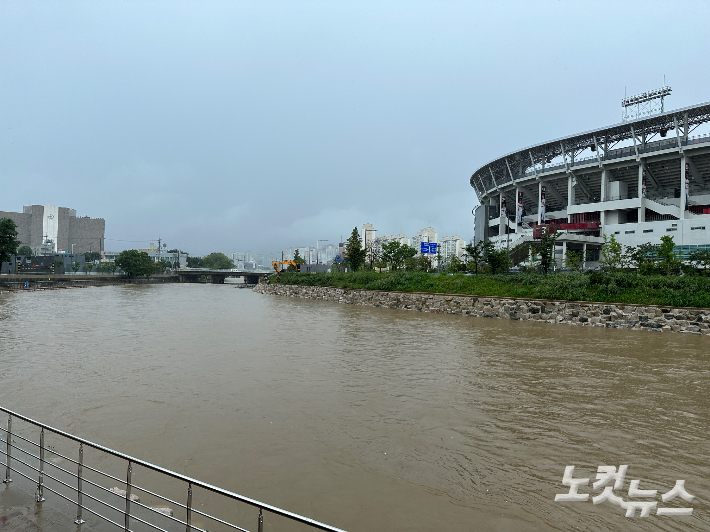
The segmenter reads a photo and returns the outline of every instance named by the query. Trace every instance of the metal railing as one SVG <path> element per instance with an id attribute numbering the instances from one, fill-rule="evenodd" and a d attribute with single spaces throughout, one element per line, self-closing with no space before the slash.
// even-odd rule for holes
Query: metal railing
<path id="1" fill-rule="evenodd" d="M 265 515 L 270 513 L 285 519 L 289 522 L 301 523 L 311 528 L 332 532 L 344 531 L 317 521 L 200 481 L 94 443 L 36 421 L 0 406 L 0 411 L 8 414 L 7 428 L 0 427 L 0 441 L 5 440 L 5 445 L 0 444 L 0 455 L 5 455 L 5 484 L 12 482 L 12 471 L 36 485 L 35 500 L 38 504 L 45 501 L 45 490 L 54 494 L 76 506 L 76 525 L 84 523 L 84 511 L 127 532 L 141 530 L 207 532 L 206 528 L 191 524 L 195 515 L 226 529 L 250 532 L 247 529 L 198 509 L 192 494 L 197 488 L 244 504 L 258 510 L 258 516 L 254 516 L 257 532 L 263 532 Z M 136 466 L 160 474 L 161 485 L 171 479 L 181 483 L 185 499 L 184 504 L 141 486 L 131 480 Z M 90 449 L 118 459 L 125 463 L 125 480 L 84 462 L 84 449 Z M 76 460 L 57 451 L 55 446 L 45 445 L 45 431 L 64 439 L 65 444 L 74 445 L 78 444 Z M 32 428 L 39 429 L 39 444 L 12 430 L 13 419 L 22 420 Z M 173 516 L 172 508 L 157 508 L 142 504 L 136 492 L 155 498 L 180 509 L 184 519 Z M 87 470 L 96 476 L 125 486 L 125 490 L 110 489 L 103 485 L 88 478 Z M 112 519 L 84 503 L 84 497 L 94 502 L 97 506 L 115 514 L 118 519 Z M 57 465 L 63 460 L 69 462 L 74 471 Z M 63 488 L 69 490 L 75 497 L 69 496 L 61 492 Z M 56 458 L 47 460 L 47 452 Z M 66 482 L 60 476 L 72 479 Z"/>

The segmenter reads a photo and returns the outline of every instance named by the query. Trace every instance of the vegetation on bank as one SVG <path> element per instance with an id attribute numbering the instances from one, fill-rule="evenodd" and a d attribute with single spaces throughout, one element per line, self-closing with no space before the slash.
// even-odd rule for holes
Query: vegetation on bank
<path id="1" fill-rule="evenodd" d="M 481 295 L 495 297 L 507 297 L 656 305 L 674 307 L 699 307 L 710 308 L 710 277 L 702 275 L 667 276 L 663 275 L 642 275 L 636 272 L 620 271 L 607 272 L 597 271 L 583 273 L 571 272 L 553 274 L 525 273 L 510 275 L 500 274 L 496 275 L 434 274 L 416 271 L 379 272 L 370 270 L 347 273 L 301 273 L 285 272 L 281 274 L 280 284 L 336 287 L 353 289 Z M 276 276 L 272 275 L 269 282 L 276 282 Z"/>

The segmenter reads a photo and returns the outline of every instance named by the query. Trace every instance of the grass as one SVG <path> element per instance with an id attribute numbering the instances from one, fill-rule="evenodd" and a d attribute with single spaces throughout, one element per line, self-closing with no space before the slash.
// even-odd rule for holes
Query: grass
<path id="1" fill-rule="evenodd" d="M 338 287 L 342 288 L 410 292 L 428 292 L 506 297 L 655 305 L 673 307 L 691 307 L 710 308 L 710 277 L 697 275 L 671 276 L 645 276 L 632 272 L 614 272 L 562 273 L 546 275 L 530 273 L 511 275 L 440 275 L 417 272 L 398 271 L 394 272 L 361 271 L 352 273 L 282 273 L 281 284 Z M 273 275 L 270 282 L 276 282 Z"/>

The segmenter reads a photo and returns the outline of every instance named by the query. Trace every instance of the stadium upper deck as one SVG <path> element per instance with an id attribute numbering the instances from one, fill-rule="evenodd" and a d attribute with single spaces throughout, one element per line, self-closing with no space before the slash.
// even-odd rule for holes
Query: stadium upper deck
<path id="1" fill-rule="evenodd" d="M 476 170 L 469 180 L 481 204 L 475 210 L 475 232 L 477 240 L 489 240 L 509 246 L 531 239 L 535 225 L 552 221 L 569 224 L 560 239 L 563 256 L 568 247 L 581 250 L 593 262 L 606 234 L 615 234 L 618 240 L 629 246 L 647 242 L 659 243 L 662 235 L 671 234 L 683 254 L 699 246 L 710 247 L 710 136 L 689 136 L 695 128 L 710 121 L 710 102 L 708 102 L 549 141 L 502 156 Z"/>

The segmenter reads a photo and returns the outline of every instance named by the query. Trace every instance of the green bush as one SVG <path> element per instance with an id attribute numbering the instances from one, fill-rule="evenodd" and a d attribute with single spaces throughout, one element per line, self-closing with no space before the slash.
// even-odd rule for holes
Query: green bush
<path id="1" fill-rule="evenodd" d="M 710 277 L 698 275 L 641 275 L 635 272 L 617 271 L 607 272 L 596 271 L 585 273 L 574 272 L 543 275 L 536 273 L 485 275 L 439 275 L 416 271 L 401 271 L 389 272 L 363 271 L 347 273 L 282 273 L 280 282 L 284 284 L 318 286 L 330 286 L 343 288 L 411 292 L 428 292 L 472 295 L 622 303 L 651 304 L 678 307 L 710 307 Z M 277 282 L 274 275 L 270 282 Z"/>

